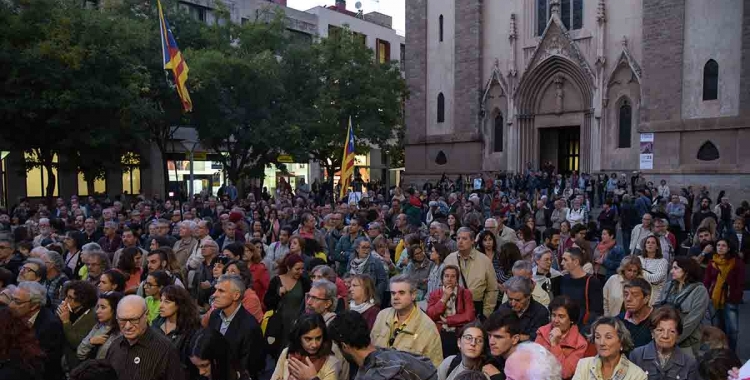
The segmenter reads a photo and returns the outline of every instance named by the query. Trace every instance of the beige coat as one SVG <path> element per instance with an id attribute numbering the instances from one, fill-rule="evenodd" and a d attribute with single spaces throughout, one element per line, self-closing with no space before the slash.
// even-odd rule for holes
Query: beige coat
<path id="1" fill-rule="evenodd" d="M 319 380 L 339 380 L 338 374 L 339 374 L 342 363 L 331 354 L 317 375 Z M 287 356 L 288 348 L 284 348 L 277 362 L 273 373 L 270 379 L 273 380 L 287 380 L 290 376 L 289 368 L 287 362 Z M 344 364 L 348 366 L 348 362 Z"/>
<path id="2" fill-rule="evenodd" d="M 396 337 L 392 346 L 388 344 L 391 337 L 391 326 L 394 320 L 395 312 L 394 308 L 388 308 L 380 311 L 371 331 L 371 339 L 373 344 L 378 347 L 385 348 L 391 348 L 423 356 L 429 358 L 433 365 L 437 368 L 443 360 L 443 354 L 440 336 L 436 325 L 423 311 L 417 308 L 416 313 L 401 332 Z"/>
<path id="3" fill-rule="evenodd" d="M 459 266 L 459 252 L 454 252 L 447 256 L 444 262 L 447 265 L 457 265 L 461 270 L 461 274 L 468 284 L 463 284 L 463 281 L 459 275 L 459 282 L 466 288 L 471 290 L 474 302 L 483 302 L 483 314 L 488 318 L 494 310 L 497 303 L 498 295 L 498 287 L 496 275 L 490 258 L 473 248 L 467 260 L 460 259 L 461 263 Z"/>
<path id="4" fill-rule="evenodd" d="M 598 356 L 580 359 L 577 366 L 572 380 L 611 380 L 603 378 L 601 371 L 601 362 Z M 616 367 L 611 378 L 613 380 L 647 380 L 647 374 L 636 365 L 629 361 L 625 355 L 621 355 L 620 361 Z"/>
<path id="5" fill-rule="evenodd" d="M 619 315 L 623 306 L 624 300 L 623 292 L 625 279 L 619 274 L 615 274 L 608 279 L 603 289 L 603 296 L 604 316 L 609 316 L 614 317 Z"/>

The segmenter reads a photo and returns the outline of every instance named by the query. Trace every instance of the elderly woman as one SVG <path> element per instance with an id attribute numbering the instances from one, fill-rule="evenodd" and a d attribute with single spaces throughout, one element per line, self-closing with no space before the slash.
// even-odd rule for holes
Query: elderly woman
<path id="1" fill-rule="evenodd" d="M 583 357 L 588 346 L 586 339 L 581 335 L 576 324 L 579 317 L 580 307 L 576 302 L 566 295 L 562 295 L 554 298 L 550 303 L 549 309 L 551 317 L 551 322 L 541 327 L 537 330 L 536 338 L 535 342 L 541 345 L 551 352 L 562 366 L 562 378 L 567 379 L 572 377 L 575 371 L 578 361 Z"/>
<path id="2" fill-rule="evenodd" d="M 714 325 L 722 329 L 727 335 L 731 349 L 736 350 L 738 336 L 739 318 L 739 306 L 743 301 L 743 292 L 745 281 L 745 265 L 737 256 L 735 249 L 727 239 L 719 239 L 716 243 L 716 251 L 706 269 L 703 282 L 710 294 Z"/>
<path id="3" fill-rule="evenodd" d="M 595 346 L 597 352 L 596 356 L 581 359 L 577 364 L 573 380 L 614 380 L 647 380 L 647 374 L 636 365 L 628 360 L 625 353 L 630 352 L 634 346 L 629 332 L 621 320 L 614 317 L 601 317 L 592 324 L 591 331 L 591 341 Z"/>
<path id="4" fill-rule="evenodd" d="M 457 353 L 456 341 L 456 331 L 460 329 L 465 324 L 475 319 L 476 315 L 471 291 L 459 285 L 459 268 L 454 265 L 446 265 L 441 272 L 442 282 L 442 287 L 430 293 L 426 313 L 435 323 L 440 334 L 444 356 L 448 356 Z"/>
<path id="5" fill-rule="evenodd" d="M 388 276 L 381 260 L 376 255 L 372 255 L 372 242 L 367 238 L 363 237 L 357 239 L 353 244 L 355 249 L 349 260 L 350 270 L 350 275 L 361 274 L 370 276 L 374 280 L 375 284 L 376 294 L 380 297 L 385 292 L 388 282 Z"/>
<path id="6" fill-rule="evenodd" d="M 603 295 L 604 315 L 613 317 L 619 315 L 624 309 L 624 298 L 623 296 L 624 284 L 638 277 L 642 277 L 643 271 L 640 258 L 631 255 L 624 258 L 621 262 L 616 274 L 610 277 L 607 281 L 603 289 Z"/>
<path id="7" fill-rule="evenodd" d="M 669 263 L 663 256 L 660 241 L 656 236 L 650 234 L 643 242 L 641 246 L 640 257 L 642 265 L 644 270 L 643 275 L 646 280 L 652 285 L 652 294 L 656 295 L 661 293 L 663 287 L 667 277 L 667 273 L 669 269 Z M 652 297 L 650 302 L 653 306 L 656 297 Z"/>
<path id="8" fill-rule="evenodd" d="M 434 263 L 427 258 L 424 247 L 420 244 L 415 244 L 410 246 L 408 250 L 409 262 L 403 273 L 412 278 L 417 284 L 417 302 L 426 300 L 428 295 L 427 290 L 429 275 L 434 265 Z"/>
<path id="9" fill-rule="evenodd" d="M 369 328 L 372 329 L 380 309 L 375 289 L 374 282 L 371 277 L 367 275 L 358 274 L 350 277 L 349 295 L 350 297 L 349 310 L 355 311 L 361 314 L 367 322 Z"/>
<path id="10" fill-rule="evenodd" d="M 629 359 L 648 374 L 651 379 L 679 379 L 696 380 L 700 379 L 697 362 L 693 357 L 685 353 L 677 347 L 678 338 L 683 332 L 680 313 L 671 306 L 667 305 L 658 308 L 651 313 L 650 320 L 650 327 L 653 339 L 649 344 L 637 348 L 629 354 Z"/>
<path id="11" fill-rule="evenodd" d="M 653 295 L 658 298 L 655 305 L 670 304 L 679 312 L 682 323 L 682 331 L 677 342 L 686 354 L 697 357 L 700 346 L 701 330 L 701 321 L 709 305 L 709 298 L 707 290 L 701 281 L 702 270 L 699 264 L 691 258 L 685 257 L 676 257 L 671 268 L 671 281 L 664 289 L 660 295 Z"/>
<path id="12" fill-rule="evenodd" d="M 561 273 L 552 267 L 553 263 L 553 253 L 547 246 L 540 246 L 534 251 L 533 258 L 535 265 L 532 270 L 532 279 L 537 287 L 547 293 L 549 300 L 553 299 L 556 295 L 560 294 L 560 282 L 562 277 Z M 552 229 L 547 229 L 544 234 L 546 235 L 548 231 L 556 231 Z"/>

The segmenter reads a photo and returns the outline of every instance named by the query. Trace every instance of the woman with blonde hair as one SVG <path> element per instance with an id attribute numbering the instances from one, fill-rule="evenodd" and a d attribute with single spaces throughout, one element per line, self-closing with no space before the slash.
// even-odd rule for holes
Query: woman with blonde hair
<path id="1" fill-rule="evenodd" d="M 373 280 L 369 275 L 361 274 L 354 274 L 350 276 L 349 295 L 350 302 L 347 309 L 360 313 L 367 322 L 369 328 L 372 329 L 380 309 L 378 299 L 375 288 L 375 284 Z"/>
<path id="2" fill-rule="evenodd" d="M 603 294 L 604 316 L 616 317 L 623 311 L 624 303 L 623 291 L 625 283 L 635 278 L 643 276 L 643 268 L 639 257 L 630 255 L 623 258 L 616 274 L 609 278 L 603 288 Z"/>

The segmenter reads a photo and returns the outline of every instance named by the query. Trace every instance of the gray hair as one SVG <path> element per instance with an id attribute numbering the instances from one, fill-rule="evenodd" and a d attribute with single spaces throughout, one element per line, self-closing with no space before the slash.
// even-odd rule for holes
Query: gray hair
<path id="1" fill-rule="evenodd" d="M 592 343 L 594 342 L 596 329 L 601 325 L 607 325 L 613 327 L 617 333 L 621 346 L 622 352 L 630 352 L 634 347 L 634 343 L 631 334 L 622 321 L 616 317 L 600 317 L 591 325 L 590 336 L 589 338 Z"/>
<path id="2" fill-rule="evenodd" d="M 215 249 L 218 253 L 219 248 L 218 244 L 213 240 L 207 240 L 206 242 L 202 243 L 203 248 L 211 247 Z"/>
<path id="3" fill-rule="evenodd" d="M 46 248 L 46 247 L 40 246 L 34 248 L 30 251 L 29 256 L 34 257 L 41 257 L 51 251 Z"/>
<path id="4" fill-rule="evenodd" d="M 533 251 L 533 259 L 535 263 L 540 260 L 546 254 L 552 254 L 552 251 L 547 247 L 543 245 Z"/>
<path id="5" fill-rule="evenodd" d="M 30 296 L 30 302 L 37 305 L 41 307 L 45 307 L 47 302 L 47 292 L 46 287 L 38 282 L 32 281 L 21 281 L 17 286 L 17 290 L 20 289 L 24 290 L 28 292 Z"/>
<path id="6" fill-rule="evenodd" d="M 363 242 L 369 242 L 371 243 L 370 239 L 366 237 L 362 237 L 358 238 L 354 241 L 353 246 L 357 249 L 359 249 L 360 244 Z"/>
<path id="7" fill-rule="evenodd" d="M 389 282 L 389 286 L 395 283 L 405 283 L 409 284 L 410 288 L 410 290 L 413 294 L 417 289 L 417 284 L 414 279 L 407 274 L 399 274 L 399 275 L 392 277 Z"/>
<path id="8" fill-rule="evenodd" d="M 44 255 L 54 264 L 55 269 L 59 272 L 63 272 L 65 266 L 65 262 L 62 256 L 58 253 L 57 252 L 48 250 Z"/>
<path id="9" fill-rule="evenodd" d="M 471 228 L 467 227 L 460 227 L 457 231 L 457 235 L 463 233 L 469 233 L 472 240 L 475 238 L 474 232 Z"/>
<path id="10" fill-rule="evenodd" d="M 196 230 L 198 226 L 197 225 L 194 221 L 190 220 L 184 220 L 178 224 L 178 227 L 180 227 L 184 226 L 188 228 L 191 232 L 191 233 L 195 231 Z"/>
<path id="11" fill-rule="evenodd" d="M 24 262 L 26 263 L 30 263 L 35 265 L 38 267 L 38 271 L 36 273 L 42 280 L 46 280 L 47 268 L 47 267 L 43 260 L 36 258 L 29 258 Z"/>
<path id="12" fill-rule="evenodd" d="M 532 272 L 532 265 L 529 261 L 523 260 L 519 260 L 514 263 L 512 270 L 513 274 L 517 271 L 527 271 L 530 275 Z"/>
<path id="13" fill-rule="evenodd" d="M 120 225 L 116 222 L 112 221 L 108 221 L 104 223 L 104 227 L 107 228 L 109 228 L 117 230 L 119 226 Z M 112 211 L 111 209 L 108 210 Z"/>
<path id="14" fill-rule="evenodd" d="M 100 250 L 98 251 L 92 251 L 88 253 L 88 255 L 89 259 L 94 258 L 98 258 L 100 263 L 102 267 L 102 272 L 111 268 L 111 263 L 108 254 Z"/>
<path id="15" fill-rule="evenodd" d="M 38 224 L 40 224 L 44 222 L 46 222 L 48 225 L 50 222 L 49 218 L 44 217 L 46 218 L 41 218 L 38 220 Z"/>
<path id="16" fill-rule="evenodd" d="M 101 246 L 97 243 L 92 242 L 85 244 L 81 247 L 81 252 L 86 253 L 98 251 L 102 251 L 102 250 Z"/>
<path id="17" fill-rule="evenodd" d="M 514 356 L 526 354 L 527 358 L 520 359 L 529 363 L 525 371 L 525 378 L 539 380 L 560 380 L 562 368 L 557 359 L 546 349 L 540 344 L 532 342 L 527 342 L 518 345 L 514 353 L 507 359 L 512 361 Z"/>
<path id="18" fill-rule="evenodd" d="M 245 282 L 243 280 L 239 275 L 229 274 L 224 274 L 219 277 L 216 284 L 224 282 L 230 282 L 231 287 L 241 295 L 241 296 L 245 294 L 246 288 Z"/>
<path id="19" fill-rule="evenodd" d="M 309 273 L 314 274 L 317 272 L 320 272 L 322 276 L 332 282 L 335 282 L 336 277 L 336 273 L 335 272 L 330 266 L 323 264 L 322 264 L 313 268 L 313 270 Z"/>
<path id="20" fill-rule="evenodd" d="M 329 306 L 328 311 L 335 311 L 337 304 L 336 300 L 337 298 L 337 290 L 336 285 L 332 282 L 325 279 L 320 279 L 322 280 L 317 280 L 312 283 L 311 288 L 323 289 L 325 293 L 325 298 L 331 301 L 331 305 Z"/>
<path id="21" fill-rule="evenodd" d="M 517 276 L 513 276 L 504 283 L 505 289 L 506 287 L 506 292 L 519 292 L 527 296 L 531 294 L 533 286 L 532 280 L 526 277 Z"/>
<path id="22" fill-rule="evenodd" d="M 484 221 L 484 223 L 485 225 L 489 223 L 493 225 L 491 228 L 497 228 L 499 225 L 498 221 L 496 219 L 492 218 L 489 218 Z M 482 226 L 485 227 L 487 226 Z"/>

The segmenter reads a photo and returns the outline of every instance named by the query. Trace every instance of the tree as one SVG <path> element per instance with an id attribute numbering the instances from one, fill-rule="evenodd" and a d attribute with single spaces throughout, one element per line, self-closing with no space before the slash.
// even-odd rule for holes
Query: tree
<path id="1" fill-rule="evenodd" d="M 32 153 L 35 159 L 27 161 L 27 168 L 45 167 L 47 175 L 46 197 L 51 204 L 56 182 L 53 168 L 59 165 L 63 168 L 82 169 L 90 181 L 103 173 L 101 168 L 120 161 L 119 148 L 125 146 L 121 136 L 136 136 L 120 119 L 125 107 L 133 99 L 144 84 L 133 69 L 139 65 L 137 61 L 140 42 L 139 27 L 131 20 L 117 20 L 106 13 L 82 8 L 80 2 L 69 0 L 42 0 L 26 1 L 14 0 L 9 2 L 0 2 L 0 79 L 4 84 L 0 93 L 0 120 L 4 126 L 0 131 L 0 136 L 13 147 Z M 70 161 L 55 163 L 53 157 L 58 154 L 70 157 Z"/>
<path id="2" fill-rule="evenodd" d="M 295 103 L 301 108 L 296 115 L 299 129 L 304 136 L 304 144 L 297 147 L 298 154 L 308 154 L 325 168 L 330 176 L 341 168 L 349 118 L 351 117 L 356 138 L 357 153 L 366 153 L 372 145 L 386 149 L 399 143 L 399 136 L 403 136 L 403 103 L 408 95 L 405 82 L 401 76 L 399 66 L 393 62 L 377 63 L 373 51 L 362 43 L 361 37 L 344 27 L 312 47 L 313 65 L 303 60 L 289 62 L 297 67 L 290 69 L 298 75 L 315 80 L 295 79 L 302 87 L 295 92 L 304 96 Z"/>

